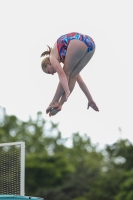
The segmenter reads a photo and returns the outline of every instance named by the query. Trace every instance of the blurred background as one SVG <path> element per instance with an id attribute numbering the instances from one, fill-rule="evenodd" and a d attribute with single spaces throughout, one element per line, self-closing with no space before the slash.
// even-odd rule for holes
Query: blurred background
<path id="1" fill-rule="evenodd" d="M 132 124 L 133 112 L 133 100 L 132 87 L 133 83 L 132 74 L 133 70 L 132 49 L 133 41 L 132 37 L 133 33 L 132 24 L 133 15 L 132 10 L 132 1 L 116 0 L 108 1 L 104 0 L 98 1 L 83 0 L 82 2 L 70 1 L 64 2 L 60 0 L 52 1 L 38 0 L 18 1 L 0 0 L 0 25 L 1 25 L 0 38 L 0 143 L 20 141 L 25 141 L 26 145 L 26 195 L 40 196 L 50 200 L 92 200 L 133 200 L 133 194 L 132 162 L 133 152 L 133 148 L 132 144 L 133 138 L 133 128 Z M 40 58 L 41 53 L 47 49 L 47 45 L 52 46 L 60 35 L 74 31 L 87 34 L 93 38 L 96 44 L 96 52 L 92 59 L 81 73 L 81 74 L 101 112 L 97 113 L 91 109 L 87 110 L 87 101 L 77 84 L 68 102 L 64 104 L 62 111 L 55 116 L 50 118 L 46 115 L 45 111 L 51 101 L 56 89 L 58 83 L 58 79 L 57 75 L 51 76 L 43 73 L 40 65 L 42 58 Z"/>

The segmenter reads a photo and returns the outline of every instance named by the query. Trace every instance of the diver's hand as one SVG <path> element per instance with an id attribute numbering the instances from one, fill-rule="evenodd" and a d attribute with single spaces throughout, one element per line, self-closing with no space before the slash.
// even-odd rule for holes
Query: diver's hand
<path id="1" fill-rule="evenodd" d="M 92 101 L 88 102 L 87 110 L 88 109 L 90 108 L 88 107 L 92 107 L 95 111 L 99 111 L 99 109 L 94 101 Z"/>

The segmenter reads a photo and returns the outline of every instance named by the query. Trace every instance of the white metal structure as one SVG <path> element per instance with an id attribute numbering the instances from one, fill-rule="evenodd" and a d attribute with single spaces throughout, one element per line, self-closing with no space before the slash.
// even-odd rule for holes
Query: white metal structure
<path id="1" fill-rule="evenodd" d="M 25 192 L 25 142 L 14 142 L 12 143 L 1 143 L 0 146 L 0 194 L 11 194 L 20 195 L 24 196 Z"/>

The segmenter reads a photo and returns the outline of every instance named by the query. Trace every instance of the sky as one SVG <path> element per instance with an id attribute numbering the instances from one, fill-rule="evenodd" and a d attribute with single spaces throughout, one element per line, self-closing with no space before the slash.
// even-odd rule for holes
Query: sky
<path id="1" fill-rule="evenodd" d="M 133 72 L 133 57 L 132 53 L 133 39 L 132 18 L 133 20 L 132 4 L 132 0 L 99 0 L 83 0 L 82 2 L 66 0 L 67 2 L 60 0 L 24 0 L 1 0 L 0 3 L 0 106 L 5 107 L 8 115 L 15 115 L 20 119 L 26 121 L 30 117 L 35 118 L 38 111 L 42 111 L 45 121 L 52 121 L 59 124 L 59 129 L 62 133 L 62 137 L 71 137 L 72 133 L 79 132 L 81 135 L 85 133 L 90 137 L 93 143 L 97 143 L 101 146 L 114 143 L 120 138 L 126 138 L 133 142 L 133 127 L 132 123 L 133 115 L 133 80 L 132 76 Z M 62 111 L 50 118 L 45 112 L 53 97 L 58 83 L 58 75 L 51 76 L 43 73 L 41 67 L 41 60 L 40 56 L 43 51 L 47 50 L 47 45 L 52 46 L 60 35 L 74 31 L 83 33 L 92 37 L 96 44 L 96 50 L 92 59 L 81 72 L 82 77 L 89 89 L 94 100 L 99 108 L 100 112 L 96 112 L 91 109 L 87 110 L 87 100 L 80 88 L 76 85 L 73 92 L 70 96 L 67 102 L 63 106 Z"/>

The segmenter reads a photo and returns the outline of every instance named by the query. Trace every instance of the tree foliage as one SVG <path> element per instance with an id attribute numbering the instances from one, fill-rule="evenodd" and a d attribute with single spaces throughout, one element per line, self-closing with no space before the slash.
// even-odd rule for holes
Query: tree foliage
<path id="1" fill-rule="evenodd" d="M 43 117 L 41 112 L 38 112 L 35 121 L 31 118 L 26 121 L 19 120 L 16 116 L 9 116 L 5 114 L 1 120 L 0 118 L 0 143 L 24 141 L 26 145 L 26 152 L 25 187 L 26 195 L 37 196 L 43 197 L 50 200 L 95 200 L 133 200 L 133 194 L 132 190 L 133 186 L 133 171 L 132 173 L 133 165 L 132 161 L 133 159 L 133 144 L 128 140 L 119 140 L 111 145 L 106 145 L 104 149 L 98 150 L 97 145 L 92 144 L 90 137 L 86 134 L 81 136 L 80 133 L 73 133 L 71 138 L 72 146 L 68 147 L 66 144 L 68 138 L 63 138 L 61 133 L 58 128 L 58 124 L 52 122 L 46 122 Z"/>

